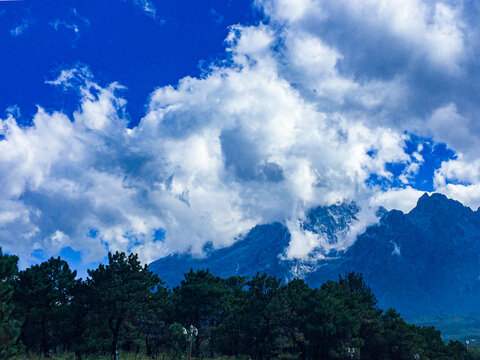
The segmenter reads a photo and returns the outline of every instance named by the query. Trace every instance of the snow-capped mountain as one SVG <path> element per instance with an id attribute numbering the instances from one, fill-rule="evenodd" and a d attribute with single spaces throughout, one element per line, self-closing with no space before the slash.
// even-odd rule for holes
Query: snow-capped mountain
<path id="1" fill-rule="evenodd" d="M 208 268 L 216 275 L 224 277 L 232 275 L 254 275 L 258 272 L 265 272 L 269 274 L 288 279 L 314 271 L 318 264 L 319 252 L 323 252 L 324 248 L 314 250 L 307 259 L 297 260 L 286 260 L 285 251 L 289 245 L 291 238 L 288 228 L 277 222 L 272 224 L 260 225 L 253 227 L 246 236 L 229 247 L 212 251 L 206 249 L 206 256 L 202 258 L 195 258 L 188 254 L 174 254 L 158 260 L 149 265 L 150 269 L 159 274 L 166 283 L 172 285 L 178 285 L 183 278 L 183 274 L 191 269 L 203 269 Z M 301 225 L 304 230 L 313 232 L 324 238 L 327 243 L 334 245 L 348 230 L 351 224 L 357 220 L 356 215 L 360 210 L 355 203 L 345 204 L 347 203 L 324 207 L 317 207 L 308 212 L 306 219 Z"/>
<path id="2" fill-rule="evenodd" d="M 199 259 L 187 254 L 176 254 L 157 260 L 149 267 L 171 286 L 178 285 L 186 272 L 192 269 L 209 269 L 213 274 L 224 277 L 232 275 L 252 275 L 264 272 L 288 280 L 296 276 L 303 277 L 310 286 L 319 286 L 328 279 L 337 279 L 339 275 L 352 271 L 361 272 L 377 296 L 382 307 L 394 307 L 406 316 L 461 313 L 480 310 L 480 213 L 440 194 L 424 195 L 419 199 L 416 207 L 407 214 L 397 210 L 387 211 L 383 209 L 378 210 L 381 217 L 378 223 L 367 228 L 347 250 L 335 249 L 326 254 L 324 248 L 315 250 L 304 260 L 288 260 L 285 256 L 291 237 L 287 228 L 279 223 L 256 226 L 241 240 L 226 248 L 206 252 L 206 257 Z M 318 234 L 328 243 L 334 245 L 347 234 L 351 226 L 356 223 L 359 209 L 355 203 L 345 203 L 311 209 L 302 225 L 303 230 Z"/>

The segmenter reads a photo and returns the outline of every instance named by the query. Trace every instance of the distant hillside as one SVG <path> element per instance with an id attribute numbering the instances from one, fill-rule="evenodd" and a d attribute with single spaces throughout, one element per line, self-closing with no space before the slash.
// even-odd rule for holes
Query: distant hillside
<path id="1" fill-rule="evenodd" d="M 290 241 L 290 235 L 287 228 L 279 223 L 255 226 L 244 239 L 227 248 L 211 251 L 201 260 L 186 254 L 169 256 L 151 263 L 149 267 L 171 286 L 178 285 L 182 279 L 179 274 L 195 269 L 209 268 L 212 273 L 224 277 L 230 275 L 252 275 L 258 272 L 265 272 L 288 280 L 297 275 L 303 277 L 310 286 L 317 287 L 328 279 L 337 280 L 339 274 L 354 271 L 363 273 L 366 281 L 378 297 L 381 306 L 395 308 L 408 317 L 464 313 L 480 311 L 480 213 L 440 194 L 424 195 L 419 199 L 416 207 L 406 215 L 399 210 L 385 211 L 378 224 L 369 227 L 348 250 L 335 253 L 323 260 L 316 260 L 315 256 L 303 261 L 282 260 L 282 256 Z M 314 208 L 308 215 L 303 227 L 307 230 L 321 234 L 333 243 L 336 237 L 347 232 L 351 224 L 357 221 L 358 206 L 353 203 Z"/>

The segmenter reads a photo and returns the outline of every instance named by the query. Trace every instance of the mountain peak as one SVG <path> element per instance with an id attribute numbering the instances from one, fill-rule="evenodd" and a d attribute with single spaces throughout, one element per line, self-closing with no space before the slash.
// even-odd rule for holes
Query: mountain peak
<path id="1" fill-rule="evenodd" d="M 446 204 L 449 202 L 454 202 L 459 203 L 456 201 L 448 198 L 444 195 L 440 193 L 432 193 L 432 195 L 428 195 L 427 191 L 418 199 L 417 203 L 417 207 L 432 206 L 432 205 L 437 206 L 441 205 L 442 204 Z"/>
<path id="2" fill-rule="evenodd" d="M 471 210 L 458 201 L 448 198 L 444 195 L 439 193 L 434 193 L 429 196 L 426 192 L 419 199 L 416 206 L 410 213 L 412 214 L 427 213 L 434 214 L 438 213 L 442 213 L 446 214 L 452 211 L 463 213 L 466 211 L 471 212 Z"/>
<path id="3" fill-rule="evenodd" d="M 421 205 L 423 203 L 427 202 L 430 198 L 430 197 L 426 191 L 418 200 L 417 202 L 417 206 Z"/>

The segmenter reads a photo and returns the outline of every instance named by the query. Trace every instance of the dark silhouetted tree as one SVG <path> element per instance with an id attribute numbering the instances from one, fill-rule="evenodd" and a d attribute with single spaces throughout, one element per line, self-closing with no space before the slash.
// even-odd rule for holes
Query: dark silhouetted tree
<path id="1" fill-rule="evenodd" d="M 117 252 L 113 254 L 109 253 L 107 265 L 100 264 L 97 269 L 88 271 L 89 277 L 86 281 L 92 292 L 92 310 L 99 321 L 97 324 L 107 324 L 110 340 L 110 353 L 114 359 L 123 331 L 132 324 L 141 322 L 145 315 L 150 313 L 150 310 L 154 308 L 156 303 L 156 296 L 154 291 L 162 284 L 159 278 L 150 271 L 146 265 L 142 266 L 139 261 L 137 255 L 132 254 L 128 255 L 124 253 Z"/>
<path id="2" fill-rule="evenodd" d="M 18 257 L 5 254 L 4 255 L 0 247 L 0 359 L 7 359 L 15 354 L 18 350 L 17 339 L 20 334 L 20 324 L 14 317 L 14 312 L 15 306 L 13 301 L 14 285 L 14 281 L 18 271 Z"/>
<path id="3" fill-rule="evenodd" d="M 33 350 L 40 350 L 45 356 L 49 355 L 51 349 L 61 348 L 65 343 L 65 334 L 70 322 L 70 314 L 69 307 L 72 296 L 72 290 L 75 285 L 76 271 L 71 271 L 67 263 L 59 258 L 50 258 L 49 260 L 20 272 L 15 287 L 15 297 L 18 313 L 23 319 L 21 338 L 28 351 Z"/>

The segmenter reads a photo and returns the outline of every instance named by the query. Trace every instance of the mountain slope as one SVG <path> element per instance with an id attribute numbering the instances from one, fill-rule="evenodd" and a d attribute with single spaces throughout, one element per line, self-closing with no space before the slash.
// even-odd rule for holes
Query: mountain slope
<path id="1" fill-rule="evenodd" d="M 425 195 L 419 199 L 416 208 L 406 214 L 396 210 L 385 212 L 378 224 L 369 227 L 347 251 L 335 253 L 335 257 L 324 259 L 315 256 L 315 251 L 307 260 L 283 260 L 282 255 L 290 242 L 290 235 L 285 227 L 279 223 L 257 226 L 243 239 L 230 247 L 210 252 L 204 259 L 195 259 L 188 255 L 173 255 L 151 263 L 150 268 L 171 285 L 179 284 L 183 273 L 191 269 L 208 268 L 218 276 L 239 275 L 252 275 L 259 271 L 289 279 L 294 275 L 301 275 L 310 286 L 319 286 L 328 279 L 337 279 L 339 274 L 354 271 L 362 273 L 383 307 L 395 306 L 403 315 L 412 317 L 427 315 L 462 313 L 480 310 L 480 213 L 440 194 Z M 321 235 L 333 244 L 347 232 L 351 224 L 356 221 L 358 207 L 352 203 L 316 208 L 309 212 L 303 228 Z"/>
<path id="2" fill-rule="evenodd" d="M 310 259 L 300 260 L 282 260 L 284 253 L 290 242 L 290 234 L 285 226 L 279 223 L 254 226 L 242 240 L 227 248 L 207 252 L 206 257 L 202 258 L 195 258 L 188 254 L 174 254 L 158 260 L 150 264 L 149 268 L 160 276 L 168 284 L 172 286 L 179 285 L 183 278 L 183 274 L 191 269 L 203 269 L 208 268 L 216 275 L 224 277 L 232 275 L 254 275 L 258 272 L 263 272 L 280 277 L 290 279 L 296 274 L 310 271 L 316 267 L 315 253 L 312 253 Z M 330 244 L 336 243 L 340 235 L 348 231 L 350 224 L 356 220 L 355 216 L 359 210 L 358 206 L 353 203 L 314 208 L 308 213 L 302 228 L 324 236 Z"/>
<path id="3" fill-rule="evenodd" d="M 441 194 L 425 195 L 420 198 L 416 207 L 408 215 L 397 211 L 392 211 L 382 218 L 379 224 L 368 229 L 345 254 L 345 261 L 339 269 L 362 272 L 382 303 L 400 309 L 404 314 L 413 316 L 429 314 L 454 313 L 461 313 L 480 310 L 480 285 L 479 281 L 480 269 L 480 215 L 456 201 L 450 200 Z"/>
<path id="4" fill-rule="evenodd" d="M 156 273 L 168 284 L 172 286 L 179 285 L 183 278 L 183 274 L 187 272 L 191 269 L 204 269 L 209 268 L 212 273 L 218 276 L 225 277 L 233 275 L 245 275 L 250 276 L 256 274 L 257 271 L 264 272 L 281 277 L 288 271 L 287 264 L 280 260 L 279 256 L 289 244 L 290 240 L 290 235 L 287 228 L 279 223 L 264 225 L 259 225 L 253 228 L 244 239 L 236 242 L 230 247 L 209 252 L 205 258 L 195 258 L 188 254 L 174 254 L 158 260 L 149 265 L 150 270 Z"/>

